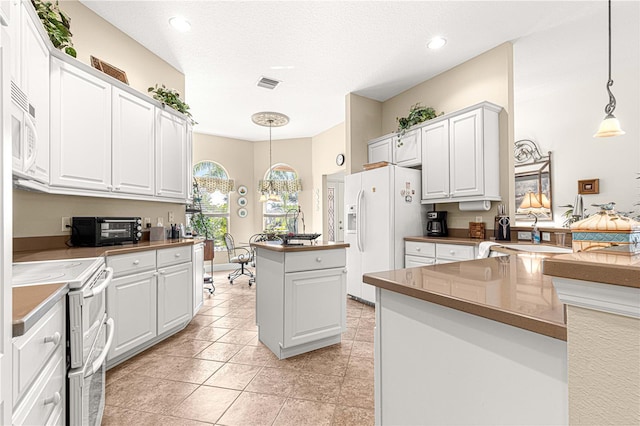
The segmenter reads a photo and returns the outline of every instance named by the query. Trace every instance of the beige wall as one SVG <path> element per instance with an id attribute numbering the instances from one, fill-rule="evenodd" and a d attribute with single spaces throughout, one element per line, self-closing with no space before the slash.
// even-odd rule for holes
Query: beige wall
<path id="1" fill-rule="evenodd" d="M 146 94 L 150 85 L 160 82 L 184 92 L 184 75 L 95 14 L 76 0 L 64 0 L 60 2 L 62 8 L 70 17 L 74 44 L 80 61 L 89 64 L 89 55 L 93 55 L 110 63 L 126 72 L 131 86 Z M 61 217 L 67 217 L 83 215 L 117 215 L 151 217 L 154 223 L 158 216 L 163 218 L 163 223 L 168 224 L 168 212 L 173 210 L 177 223 L 185 222 L 184 205 L 163 203 L 108 199 L 93 197 L 64 196 L 14 190 L 13 228 L 15 237 L 62 235 L 69 233 L 61 231 Z"/>
<path id="2" fill-rule="evenodd" d="M 175 88 L 184 98 L 185 84 L 185 79 L 184 75 L 166 62 L 106 21 L 97 15 L 77 0 L 61 0 L 60 5 L 61 9 L 67 13 L 71 19 L 72 40 L 77 51 L 77 59 L 86 64 L 90 64 L 90 54 L 125 71 L 131 87 L 147 94 L 147 88 L 157 84 L 164 84 L 169 88 Z"/>
<path id="3" fill-rule="evenodd" d="M 513 73 L 512 69 L 513 59 L 513 51 L 511 43 L 504 43 L 458 66 L 420 84 L 382 103 L 382 124 L 380 133 L 374 137 L 397 131 L 396 117 L 406 116 L 411 106 L 419 102 L 425 106 L 431 106 L 438 112 L 449 113 L 486 100 L 505 108 L 500 116 L 500 145 L 501 183 L 500 190 L 504 204 L 509 202 L 509 195 L 513 190 L 513 163 L 511 147 L 513 143 Z M 488 230 L 493 228 L 493 218 L 497 212 L 496 203 L 492 203 L 492 210 L 485 212 L 460 212 L 457 203 L 437 204 L 436 209 L 448 211 L 448 225 L 452 228 L 468 228 L 468 222 L 475 220 L 476 216 L 482 216 Z M 514 211 L 512 205 L 509 211 Z"/>
<path id="4" fill-rule="evenodd" d="M 568 371 L 570 424 L 577 425 L 640 425 L 640 320 L 568 305 Z"/>
<path id="5" fill-rule="evenodd" d="M 247 242 L 249 237 L 256 232 L 253 220 L 257 209 L 261 208 L 255 193 L 257 180 L 254 176 L 254 146 L 252 142 L 216 136 L 194 133 L 193 138 L 194 143 L 193 154 L 193 164 L 203 161 L 214 161 L 222 165 L 228 173 L 229 177 L 235 181 L 236 188 L 241 185 L 246 185 L 249 191 L 247 196 L 248 202 L 246 208 L 250 215 L 241 219 L 237 214 L 238 206 L 237 201 L 239 197 L 237 191 L 230 194 L 229 204 L 230 209 L 229 232 L 240 242 Z M 227 263 L 228 259 L 225 254 L 215 255 L 215 263 Z"/>
<path id="6" fill-rule="evenodd" d="M 323 186 L 323 176 L 345 171 L 346 167 L 346 161 L 344 166 L 338 166 L 335 161 L 337 155 L 346 152 L 345 135 L 345 123 L 341 123 L 317 135 L 312 138 L 312 148 L 313 200 L 312 210 L 313 216 L 313 229 L 308 231 L 322 234 L 326 238 L 326 221 L 327 219 L 325 211 L 326 190 Z"/>
<path id="7" fill-rule="evenodd" d="M 149 217 L 155 225 L 158 217 L 162 218 L 162 223 L 167 227 L 169 211 L 173 212 L 176 223 L 185 223 L 185 206 L 181 204 L 152 202 L 145 201 L 120 200 L 104 198 L 45 194 L 14 189 L 13 194 L 14 207 L 13 224 L 13 237 L 53 236 L 58 235 L 70 235 L 70 231 L 61 231 L 61 217 L 86 216 L 130 216 Z"/>
<path id="8" fill-rule="evenodd" d="M 348 174 L 363 170 L 362 165 L 367 163 L 367 142 L 372 139 L 384 134 L 381 129 L 382 117 L 382 103 L 374 100 L 351 93 L 347 94 L 345 103 L 346 109 L 345 115 L 346 125 L 345 131 L 346 135 L 346 173 Z"/>

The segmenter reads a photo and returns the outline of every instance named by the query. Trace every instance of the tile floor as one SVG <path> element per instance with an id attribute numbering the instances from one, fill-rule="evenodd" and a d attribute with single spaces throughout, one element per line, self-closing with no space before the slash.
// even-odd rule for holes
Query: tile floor
<path id="1" fill-rule="evenodd" d="M 102 425 L 332 425 L 374 425 L 373 346 L 374 309 L 349 299 L 347 305 L 347 331 L 343 333 L 342 343 L 284 360 L 280 360 L 258 340 L 255 322 L 255 286 L 249 287 L 246 279 L 237 279 L 232 286 L 228 284 L 226 271 L 215 272 L 216 292 L 211 296 L 205 296 L 204 306 L 184 330 L 107 372 L 106 405 Z"/>

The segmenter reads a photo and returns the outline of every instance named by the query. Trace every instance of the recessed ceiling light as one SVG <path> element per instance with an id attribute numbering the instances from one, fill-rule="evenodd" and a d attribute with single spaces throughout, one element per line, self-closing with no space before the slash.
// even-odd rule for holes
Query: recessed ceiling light
<path id="1" fill-rule="evenodd" d="M 446 44 L 447 40 L 442 37 L 434 37 L 433 39 L 428 42 L 427 47 L 434 50 L 442 47 Z"/>
<path id="2" fill-rule="evenodd" d="M 169 19 L 169 21 L 170 25 L 179 31 L 184 32 L 189 31 L 191 27 L 191 24 L 184 18 L 179 16 L 175 16 Z"/>

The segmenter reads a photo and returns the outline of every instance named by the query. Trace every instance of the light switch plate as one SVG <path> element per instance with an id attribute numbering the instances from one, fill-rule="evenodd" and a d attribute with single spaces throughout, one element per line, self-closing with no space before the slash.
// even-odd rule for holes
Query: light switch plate
<path id="1" fill-rule="evenodd" d="M 518 231 L 518 240 L 531 240 L 532 236 L 530 231 Z"/>
<path id="2" fill-rule="evenodd" d="M 542 232 L 542 240 L 545 241 L 550 242 L 551 238 L 550 237 L 550 232 Z"/>

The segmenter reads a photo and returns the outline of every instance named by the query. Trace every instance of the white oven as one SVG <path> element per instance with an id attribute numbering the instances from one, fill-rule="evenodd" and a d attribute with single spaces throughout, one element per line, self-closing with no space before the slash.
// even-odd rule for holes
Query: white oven
<path id="1" fill-rule="evenodd" d="M 67 383 L 67 419 L 71 425 L 87 425 L 92 426 L 101 424 L 104 407 L 106 359 L 114 334 L 114 321 L 106 315 L 106 291 L 113 277 L 113 270 L 106 267 L 104 257 L 93 258 L 13 263 L 12 286 L 19 286 L 60 282 L 68 282 L 69 289 L 67 300 L 67 364 L 68 368 Z"/>

